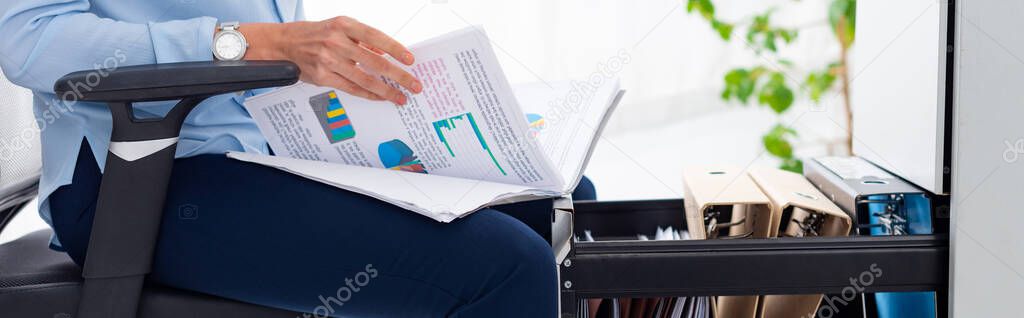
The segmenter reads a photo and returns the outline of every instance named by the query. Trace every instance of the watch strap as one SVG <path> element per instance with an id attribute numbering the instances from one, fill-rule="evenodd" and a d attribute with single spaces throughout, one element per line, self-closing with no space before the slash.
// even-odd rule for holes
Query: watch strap
<path id="1" fill-rule="evenodd" d="M 234 21 L 230 22 L 225 22 L 220 24 L 219 29 L 221 31 L 237 30 L 240 25 L 240 22 Z"/>

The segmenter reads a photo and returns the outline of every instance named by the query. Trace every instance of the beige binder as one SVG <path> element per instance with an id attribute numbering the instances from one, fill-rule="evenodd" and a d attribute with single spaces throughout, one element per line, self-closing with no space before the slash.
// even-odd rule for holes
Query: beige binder
<path id="1" fill-rule="evenodd" d="M 709 166 L 705 167 L 688 167 L 683 170 L 686 192 L 684 201 L 686 218 L 690 235 L 695 239 L 736 238 L 765 238 L 770 236 L 772 221 L 770 201 L 758 188 L 749 176 L 737 167 L 723 166 Z M 711 305 L 713 317 L 726 318 L 753 318 L 757 310 L 758 296 L 719 296 Z"/>
<path id="2" fill-rule="evenodd" d="M 772 209 L 771 236 L 789 237 L 812 236 L 847 236 L 852 226 L 852 219 L 801 175 L 773 168 L 755 168 L 748 172 L 751 178 L 770 200 Z M 768 295 L 762 297 L 761 318 L 814 317 L 822 296 L 817 294 L 811 295 Z"/>

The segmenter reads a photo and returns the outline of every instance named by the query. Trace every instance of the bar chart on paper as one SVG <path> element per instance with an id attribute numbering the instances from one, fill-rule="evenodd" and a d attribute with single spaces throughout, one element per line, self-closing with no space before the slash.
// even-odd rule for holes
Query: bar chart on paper
<path id="1" fill-rule="evenodd" d="M 467 112 L 459 115 L 454 116 L 433 122 L 434 131 L 441 142 L 444 144 L 449 155 L 454 158 L 467 156 L 472 157 L 476 156 L 480 157 L 484 160 L 489 160 L 494 166 L 497 172 L 503 175 L 507 174 L 494 155 L 490 147 L 483 136 L 472 114 Z"/>
<path id="2" fill-rule="evenodd" d="M 355 137 L 355 131 L 352 125 L 351 120 L 341 103 L 336 92 L 330 91 L 310 98 L 310 103 L 326 136 L 331 143 L 335 143 L 350 139 Z"/>

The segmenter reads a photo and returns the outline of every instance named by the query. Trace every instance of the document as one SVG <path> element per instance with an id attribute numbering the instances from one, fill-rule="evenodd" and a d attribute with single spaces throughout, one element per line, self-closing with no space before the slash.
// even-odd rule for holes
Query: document
<path id="1" fill-rule="evenodd" d="M 653 298 L 625 298 L 603 299 L 589 299 L 583 303 L 587 309 L 588 317 L 655 317 L 678 318 L 706 318 L 711 317 L 710 309 L 711 305 L 710 297 L 700 296 L 702 297 L 675 297 Z M 658 226 L 653 236 L 653 240 L 691 240 L 690 234 L 685 230 L 676 230 L 671 226 L 664 228 Z M 577 239 L 586 242 L 595 242 L 594 234 L 589 229 L 583 229 L 584 236 Z M 651 239 L 650 235 L 643 233 L 636 234 L 637 240 L 646 241 Z"/>
<path id="2" fill-rule="evenodd" d="M 386 101 L 369 101 L 332 88 L 300 83 L 248 99 L 245 106 L 277 156 L 269 156 L 246 153 L 230 153 L 228 157 L 273 167 L 344 189 L 374 197 L 443 222 L 448 222 L 489 205 L 563 195 L 572 191 L 578 183 L 601 130 L 621 95 L 617 81 L 528 84 L 515 89 L 508 83 L 486 35 L 479 27 L 469 27 L 410 46 L 418 61 L 410 66 L 400 65 L 424 83 L 423 93 L 413 94 L 389 81 L 409 97 L 406 105 L 396 106 Z M 572 108 L 556 107 L 570 94 L 580 95 Z M 558 117 L 557 124 L 544 119 Z"/>

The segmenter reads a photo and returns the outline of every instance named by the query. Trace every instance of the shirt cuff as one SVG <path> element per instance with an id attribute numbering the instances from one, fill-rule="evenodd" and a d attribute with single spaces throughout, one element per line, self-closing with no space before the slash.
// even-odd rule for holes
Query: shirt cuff
<path id="1" fill-rule="evenodd" d="M 198 61 L 213 61 L 212 43 L 218 20 L 212 17 L 199 17 L 191 19 L 148 23 L 157 63 L 168 63 Z"/>

